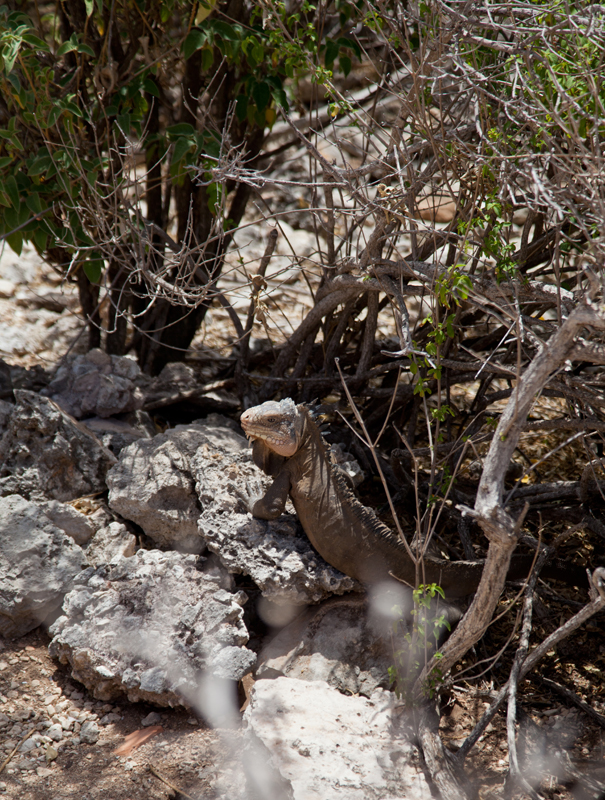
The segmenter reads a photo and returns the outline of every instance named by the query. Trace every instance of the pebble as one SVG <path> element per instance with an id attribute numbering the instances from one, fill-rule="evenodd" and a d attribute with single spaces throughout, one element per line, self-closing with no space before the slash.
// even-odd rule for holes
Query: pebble
<path id="1" fill-rule="evenodd" d="M 63 736 L 63 730 L 60 724 L 57 723 L 52 725 L 47 729 L 47 734 L 52 740 L 57 742 L 61 740 Z"/>
<path id="2" fill-rule="evenodd" d="M 159 713 L 155 712 L 151 712 L 141 720 L 141 726 L 145 727 L 153 725 L 159 725 L 161 722 L 161 717 Z"/>
<path id="3" fill-rule="evenodd" d="M 10 298 L 14 295 L 15 291 L 15 284 L 8 280 L 4 279 L 0 279 L 0 297 L 6 299 Z"/>
<path id="4" fill-rule="evenodd" d="M 6 661 L 0 661 L 0 671 L 3 671 L 7 669 L 9 665 L 8 664 Z"/>
<path id="5" fill-rule="evenodd" d="M 31 737 L 23 742 L 19 748 L 19 752 L 26 753 L 31 751 L 38 746 L 38 742 Z"/>
<path id="6" fill-rule="evenodd" d="M 48 777 L 52 774 L 52 770 L 46 767 L 37 767 L 36 772 L 39 777 Z"/>
<path id="7" fill-rule="evenodd" d="M 87 721 L 82 726 L 80 732 L 80 740 L 87 744 L 95 744 L 98 740 L 100 732 L 97 723 L 93 721 Z"/>

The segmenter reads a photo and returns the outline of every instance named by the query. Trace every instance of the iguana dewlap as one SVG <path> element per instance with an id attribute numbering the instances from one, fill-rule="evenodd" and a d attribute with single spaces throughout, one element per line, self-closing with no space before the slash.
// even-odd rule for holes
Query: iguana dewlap
<path id="1" fill-rule="evenodd" d="M 389 580 L 393 576 L 413 587 L 417 581 L 416 566 L 399 538 L 355 498 L 339 471 L 331 462 L 327 446 L 308 410 L 288 398 L 279 402 L 269 401 L 245 411 L 241 417 L 241 424 L 247 436 L 253 440 L 253 458 L 256 465 L 275 480 L 262 499 L 256 500 L 251 509 L 254 516 L 264 519 L 274 519 L 283 513 L 289 495 L 305 532 L 317 552 L 332 566 L 365 584 L 373 584 Z M 463 597 L 475 591 L 479 583 L 483 567 L 483 562 L 452 561 L 425 557 L 418 576 L 420 583 L 437 583 L 449 598 Z M 527 563 L 511 571 L 527 574 Z"/>

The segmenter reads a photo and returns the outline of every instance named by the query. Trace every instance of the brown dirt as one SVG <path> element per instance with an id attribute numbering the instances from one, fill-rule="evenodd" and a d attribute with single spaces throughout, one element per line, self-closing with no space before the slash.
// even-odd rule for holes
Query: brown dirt
<path id="1" fill-rule="evenodd" d="M 242 783 L 242 776 L 231 777 L 224 767 L 224 746 L 221 732 L 211 730 L 184 709 L 158 709 L 142 704 L 98 702 L 88 696 L 84 688 L 70 679 L 69 670 L 51 660 L 46 649 L 50 638 L 41 628 L 18 640 L 3 643 L 0 653 L 0 766 L 30 731 L 45 734 L 48 723 L 58 723 L 61 717 L 78 715 L 99 723 L 100 736 L 95 744 L 80 743 L 73 730 L 64 732 L 61 742 L 46 741 L 29 753 L 15 752 L 0 775 L 0 796 L 22 800 L 160 800 L 177 797 L 177 788 L 196 799 L 233 796 L 229 785 L 232 780 Z M 112 753 L 129 734 L 141 728 L 141 721 L 152 711 L 159 713 L 163 730 L 125 758 Z M 236 743 L 241 733 L 234 731 L 225 732 L 231 744 Z M 50 745 L 58 754 L 48 764 L 46 754 Z M 172 789 L 150 770 L 150 765 L 176 788 Z M 100 722 L 108 713 L 112 720 L 105 725 Z"/>

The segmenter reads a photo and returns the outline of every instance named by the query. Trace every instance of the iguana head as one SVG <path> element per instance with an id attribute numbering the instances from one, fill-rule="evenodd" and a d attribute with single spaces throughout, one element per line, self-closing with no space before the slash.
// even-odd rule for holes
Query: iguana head
<path id="1" fill-rule="evenodd" d="M 291 398 L 287 398 L 279 402 L 269 401 L 249 409 L 243 413 L 240 420 L 243 429 L 249 439 L 261 439 L 271 451 L 287 458 L 293 456 L 301 445 L 304 426 L 304 415 Z"/>

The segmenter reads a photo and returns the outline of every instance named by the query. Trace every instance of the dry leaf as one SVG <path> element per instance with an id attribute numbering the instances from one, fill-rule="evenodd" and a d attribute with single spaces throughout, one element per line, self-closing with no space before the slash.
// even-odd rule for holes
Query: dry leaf
<path id="1" fill-rule="evenodd" d="M 137 730 L 127 735 L 121 745 L 112 752 L 116 755 L 127 756 L 152 737 L 157 734 L 163 731 L 162 726 L 153 726 L 146 728 Z"/>

